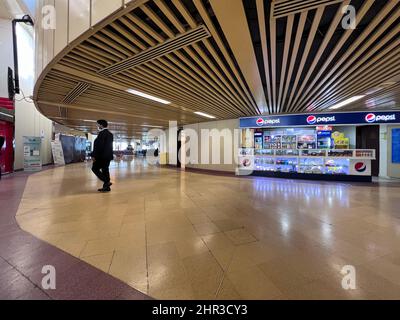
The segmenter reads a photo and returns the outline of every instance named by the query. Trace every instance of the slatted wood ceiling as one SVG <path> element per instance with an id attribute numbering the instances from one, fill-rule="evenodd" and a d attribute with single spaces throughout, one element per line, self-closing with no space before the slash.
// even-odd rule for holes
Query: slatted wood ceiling
<path id="1" fill-rule="evenodd" d="M 348 106 L 344 110 L 373 110 L 399 108 L 400 102 L 400 0 L 346 0 L 342 1 L 302 0 L 150 0 L 132 4 L 116 16 L 112 17 L 93 34 L 84 34 L 75 45 L 61 53 L 45 71 L 37 83 L 34 96 L 37 107 L 47 116 L 57 122 L 74 128 L 95 131 L 95 120 L 99 118 L 109 119 L 113 130 L 124 138 L 139 137 L 152 128 L 167 128 L 169 121 L 177 120 L 180 125 L 210 121 L 193 113 L 201 111 L 223 120 L 259 114 L 291 113 L 327 111 L 331 106 L 355 95 L 367 94 L 366 98 Z M 354 5 L 357 13 L 357 29 L 342 29 L 343 5 Z M 129 94 L 124 91 L 131 88 L 173 102 L 167 105 Z"/>

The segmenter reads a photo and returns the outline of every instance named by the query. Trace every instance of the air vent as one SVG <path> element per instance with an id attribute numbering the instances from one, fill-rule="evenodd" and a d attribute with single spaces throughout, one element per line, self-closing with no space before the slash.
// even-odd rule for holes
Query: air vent
<path id="1" fill-rule="evenodd" d="M 90 88 L 90 84 L 83 82 L 81 82 L 77 84 L 77 86 L 66 95 L 62 102 L 66 104 L 71 104 L 82 94 L 87 90 Z"/>
<path id="2" fill-rule="evenodd" d="M 181 34 L 174 38 L 166 41 L 165 42 L 141 52 L 132 57 L 122 61 L 107 68 L 102 70 L 99 72 L 101 75 L 110 76 L 124 71 L 135 67 L 147 62 L 163 56 L 167 54 L 178 50 L 207 38 L 211 36 L 209 32 L 205 26 L 202 25 L 185 33 Z"/>
<path id="3" fill-rule="evenodd" d="M 60 118 L 65 119 L 67 119 L 68 115 L 68 111 L 67 108 L 63 107 L 59 107 L 59 112 Z"/>
<path id="4" fill-rule="evenodd" d="M 277 0 L 272 3 L 272 8 L 271 13 L 273 18 L 278 18 L 283 17 L 294 14 L 304 11 L 308 11 L 322 6 L 326 6 L 334 4 L 344 2 L 341 0 Z"/>

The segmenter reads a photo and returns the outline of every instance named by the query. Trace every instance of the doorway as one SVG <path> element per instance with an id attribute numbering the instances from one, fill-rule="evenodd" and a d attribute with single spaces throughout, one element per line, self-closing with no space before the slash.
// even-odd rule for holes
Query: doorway
<path id="1" fill-rule="evenodd" d="M 376 160 L 372 161 L 372 176 L 379 176 L 380 161 L 379 157 L 380 153 L 380 127 L 377 125 L 373 125 L 369 126 L 365 126 L 357 127 L 357 134 L 356 145 L 357 149 L 376 149 Z"/>
<path id="2" fill-rule="evenodd" d="M 181 151 L 182 143 L 181 138 L 182 140 L 182 134 L 183 128 L 179 128 L 178 130 L 177 137 L 177 168 L 181 168 L 181 160 L 180 162 L 181 157 L 180 153 Z"/>

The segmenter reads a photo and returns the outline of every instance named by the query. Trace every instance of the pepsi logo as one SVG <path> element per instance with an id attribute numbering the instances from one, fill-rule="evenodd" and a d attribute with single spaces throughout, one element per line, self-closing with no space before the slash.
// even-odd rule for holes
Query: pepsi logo
<path id="1" fill-rule="evenodd" d="M 262 118 L 258 118 L 260 119 L 257 119 L 256 124 L 259 126 L 263 126 L 264 124 L 264 120 Z"/>
<path id="2" fill-rule="evenodd" d="M 372 123 L 376 121 L 376 115 L 372 113 L 369 114 L 365 116 L 367 117 L 365 119 L 367 123 Z"/>
<path id="3" fill-rule="evenodd" d="M 363 162 L 359 162 L 355 164 L 355 170 L 360 173 L 362 173 L 366 171 L 367 167 L 365 163 Z"/>
<path id="4" fill-rule="evenodd" d="M 367 123 L 382 122 L 396 121 L 396 114 L 386 115 L 378 115 L 378 116 L 372 113 L 371 113 L 367 115 L 365 119 Z"/>
<path id="5" fill-rule="evenodd" d="M 310 116 L 308 116 L 307 119 L 307 123 L 311 125 L 315 124 L 317 121 L 317 117 L 312 115 Z"/>

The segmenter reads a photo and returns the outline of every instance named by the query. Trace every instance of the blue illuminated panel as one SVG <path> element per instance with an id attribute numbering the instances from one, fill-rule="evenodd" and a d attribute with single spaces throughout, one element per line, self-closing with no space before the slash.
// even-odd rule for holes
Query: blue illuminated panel
<path id="1" fill-rule="evenodd" d="M 400 129 L 392 129 L 392 163 L 400 164 Z"/>

